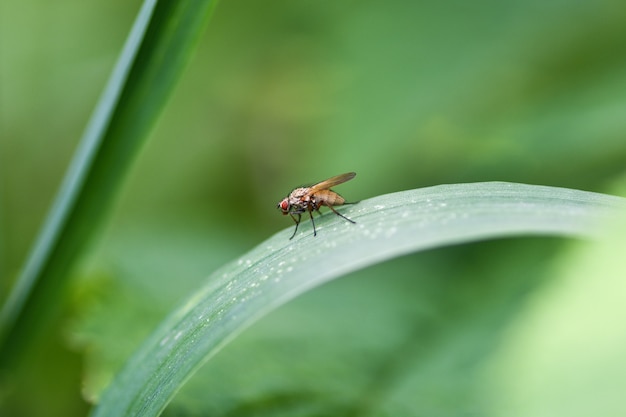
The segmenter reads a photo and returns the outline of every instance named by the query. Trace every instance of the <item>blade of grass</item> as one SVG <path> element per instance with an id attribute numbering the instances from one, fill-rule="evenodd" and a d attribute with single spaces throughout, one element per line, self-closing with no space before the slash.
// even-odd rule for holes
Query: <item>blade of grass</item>
<path id="1" fill-rule="evenodd" d="M 626 199 L 599 194 L 559 188 L 505 183 L 478 183 L 440 186 L 379 196 L 345 208 L 343 212 L 358 224 L 351 224 L 337 216 L 327 215 L 317 221 L 318 237 L 313 237 L 311 228 L 304 226 L 293 240 L 289 240 L 291 228 L 276 234 L 239 259 L 225 266 L 211 275 L 203 287 L 177 311 L 170 315 L 137 351 L 105 392 L 93 415 L 97 417 L 116 416 L 153 416 L 159 414 L 182 385 L 200 366 L 249 325 L 280 305 L 311 288 L 355 270 L 411 252 L 464 242 L 516 235 L 555 235 L 593 237 L 597 233 L 595 225 L 616 210 L 626 210 Z"/>
<path id="2" fill-rule="evenodd" d="M 55 201 L 18 280 L 0 314 L 0 368 L 13 364 L 20 351 L 58 310 L 70 269 L 98 227 L 121 185 L 124 175 L 163 107 L 197 40 L 216 2 L 209 0 L 160 1 L 146 0 L 143 4 L 115 68 L 90 121 Z"/>

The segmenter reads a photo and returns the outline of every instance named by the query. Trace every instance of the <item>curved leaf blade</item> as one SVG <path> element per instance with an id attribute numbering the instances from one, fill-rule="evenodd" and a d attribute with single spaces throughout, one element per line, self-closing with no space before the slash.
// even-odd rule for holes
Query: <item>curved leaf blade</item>
<path id="1" fill-rule="evenodd" d="M 105 392 L 98 407 L 94 411 L 93 416 L 140 416 L 157 415 L 194 371 L 249 325 L 273 309 L 311 288 L 360 268 L 411 252 L 441 246 L 490 238 L 518 235 L 556 235 L 593 237 L 596 233 L 595 225 L 613 211 L 626 209 L 626 199 L 599 194 L 560 188 L 504 183 L 479 183 L 439 186 L 379 196 L 343 209 L 343 213 L 357 222 L 355 226 L 330 213 L 317 221 L 318 237 L 313 237 L 311 228 L 303 224 L 297 236 L 290 241 L 291 229 L 279 232 L 239 259 L 225 266 L 210 276 L 205 286 L 177 311 L 168 317 L 135 354 Z"/>

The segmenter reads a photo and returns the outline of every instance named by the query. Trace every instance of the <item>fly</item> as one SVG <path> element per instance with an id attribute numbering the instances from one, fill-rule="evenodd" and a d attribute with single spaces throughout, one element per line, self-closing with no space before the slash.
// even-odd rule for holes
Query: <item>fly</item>
<path id="1" fill-rule="evenodd" d="M 321 206 L 326 206 L 337 215 L 351 223 L 356 223 L 335 210 L 333 206 L 337 206 L 351 203 L 346 203 L 344 198 L 329 188 L 349 181 L 355 177 L 357 173 L 351 172 L 335 176 L 308 187 L 302 187 L 296 188 L 276 206 L 282 211 L 283 215 L 289 214 L 297 225 L 290 239 L 294 238 L 301 220 L 301 214 L 308 211 L 313 227 L 315 237 L 316 231 L 315 224 L 312 212 L 316 211 L 321 214 L 319 210 Z"/>

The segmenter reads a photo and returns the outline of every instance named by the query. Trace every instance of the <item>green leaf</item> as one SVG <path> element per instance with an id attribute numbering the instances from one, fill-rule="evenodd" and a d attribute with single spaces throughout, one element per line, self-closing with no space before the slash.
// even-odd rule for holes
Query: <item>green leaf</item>
<path id="1" fill-rule="evenodd" d="M 562 255 L 555 272 L 556 278 L 527 300 L 527 308 L 509 327 L 506 340 L 493 356 L 491 366 L 491 388 L 497 387 L 500 395 L 492 397 L 493 416 L 587 416 L 591 415 L 618 416 L 626 415 L 623 393 L 626 382 L 626 331 L 623 324 L 626 319 L 624 300 L 626 289 L 623 258 L 626 245 L 626 211 L 603 226 L 607 229 L 602 241 L 594 242 L 579 242 Z"/>
<path id="2" fill-rule="evenodd" d="M 202 30 L 215 1 L 166 1 L 146 0 L 140 11 L 113 73 L 87 128 L 60 190 L 20 277 L 0 315 L 0 357 L 3 363 L 10 364 L 24 346 L 30 342 L 36 330 L 57 313 L 71 267 L 77 262 L 78 256 L 94 234 L 119 190 L 124 176 L 162 109 Z"/>
<path id="3" fill-rule="evenodd" d="M 357 222 L 352 224 L 330 213 L 316 221 L 318 236 L 312 236 L 312 229 L 304 223 L 295 238 L 290 241 L 291 229 L 278 233 L 239 259 L 217 271 L 208 278 L 206 285 L 161 324 L 129 361 L 104 394 L 93 416 L 128 416 L 157 415 L 192 374 L 206 361 L 248 326 L 278 306 L 314 287 L 345 274 L 388 259 L 412 252 L 452 244 L 505 236 L 535 235 L 596 236 L 596 224 L 613 211 L 626 208 L 626 200 L 616 197 L 567 189 L 506 183 L 478 183 L 439 186 L 379 196 L 341 209 L 343 214 Z"/>

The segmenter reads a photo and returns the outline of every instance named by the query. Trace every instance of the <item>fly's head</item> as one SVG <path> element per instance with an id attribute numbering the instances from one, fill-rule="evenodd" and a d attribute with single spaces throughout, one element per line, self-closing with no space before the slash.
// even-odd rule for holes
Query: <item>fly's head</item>
<path id="1" fill-rule="evenodd" d="M 277 208 L 281 210 L 282 214 L 285 215 L 289 214 L 289 213 L 291 206 L 289 202 L 289 198 L 287 197 L 282 200 L 282 201 L 278 203 Z"/>
<path id="2" fill-rule="evenodd" d="M 310 189 L 301 187 L 295 189 L 286 197 L 282 201 L 278 203 L 277 208 L 281 210 L 284 215 L 291 214 L 299 214 L 303 213 L 308 210 L 311 200 Z"/>

